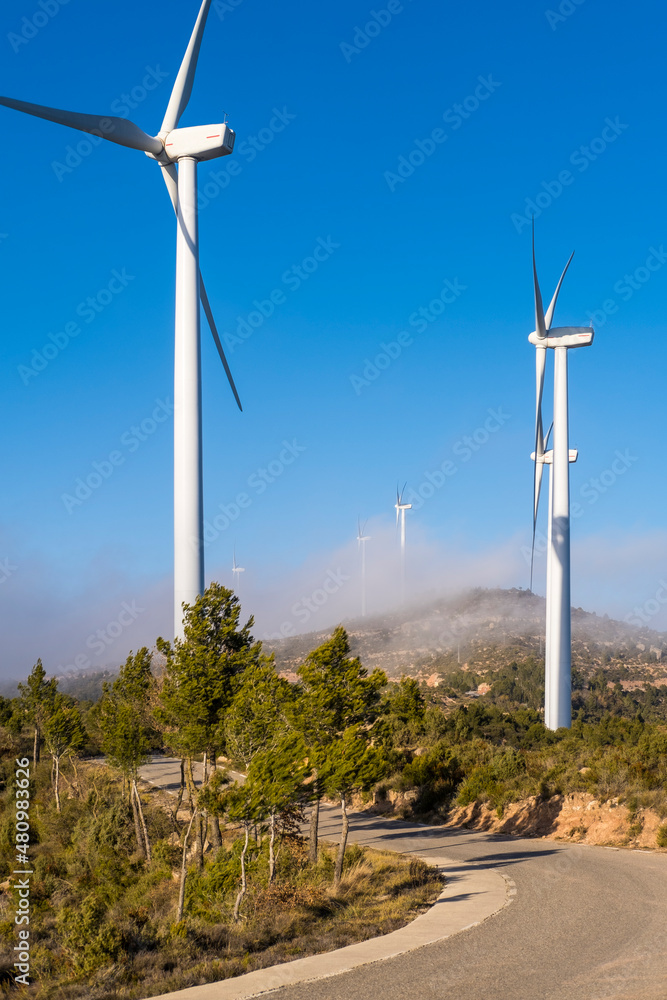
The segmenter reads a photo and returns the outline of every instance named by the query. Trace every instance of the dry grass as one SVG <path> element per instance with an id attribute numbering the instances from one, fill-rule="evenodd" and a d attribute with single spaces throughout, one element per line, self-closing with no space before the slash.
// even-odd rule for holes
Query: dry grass
<path id="1" fill-rule="evenodd" d="M 212 921 L 214 900 L 207 900 L 207 917 L 189 917 L 176 926 L 168 922 L 173 917 L 172 893 L 163 881 L 130 914 L 119 915 L 118 928 L 127 944 L 121 961 L 74 980 L 48 953 L 34 955 L 33 969 L 40 981 L 25 994 L 35 1000 L 136 1000 L 204 983 L 217 981 L 305 956 L 330 951 L 352 943 L 391 932 L 413 919 L 436 899 L 444 883 L 440 875 L 421 861 L 351 845 L 339 890 L 335 894 L 330 886 L 336 848 L 324 845 L 317 868 L 305 864 L 290 877 L 274 886 L 258 885 L 251 890 L 244 905 L 244 920 L 236 925 L 228 919 L 228 900 L 217 900 L 218 922 Z"/>

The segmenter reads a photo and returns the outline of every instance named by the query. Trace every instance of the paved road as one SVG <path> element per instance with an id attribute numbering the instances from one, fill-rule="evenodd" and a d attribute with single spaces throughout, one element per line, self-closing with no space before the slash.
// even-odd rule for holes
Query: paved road
<path id="1" fill-rule="evenodd" d="M 270 995 L 280 1000 L 455 1000 L 667 1000 L 667 855 L 581 846 L 567 846 L 555 841 L 518 839 L 421 826 L 359 814 L 352 816 L 350 840 L 401 852 L 442 855 L 481 869 L 499 869 L 513 879 L 517 889 L 513 904 L 470 930 L 402 956 L 356 969 L 332 978 L 279 989 Z M 336 840 L 340 829 L 337 810 L 324 808 L 319 832 L 323 839 Z M 160 765 L 148 765 L 151 781 L 163 783 L 153 768 Z"/>
<path id="2" fill-rule="evenodd" d="M 284 988 L 272 994 L 277 1000 L 367 1000 L 378 996 L 385 1000 L 563 1000 L 667 1000 L 667 855 L 581 846 L 567 846 L 548 840 L 509 839 L 490 835 L 417 826 L 358 814 L 353 820 L 354 838 L 359 843 L 376 843 L 379 838 L 386 849 L 432 851 L 478 867 L 499 869 L 510 875 L 518 889 L 513 903 L 479 926 L 399 958 L 359 968 L 332 979 Z M 322 837 L 334 839 L 339 825 L 335 813 L 328 811 L 321 828 Z"/>
<path id="3" fill-rule="evenodd" d="M 177 795 L 180 785 L 180 758 L 168 757 L 156 755 L 151 758 L 151 762 L 140 768 L 138 772 L 140 777 L 149 783 L 160 787 L 172 794 Z M 193 774 L 197 785 L 202 781 L 202 764 L 195 761 L 193 765 Z M 244 781 L 244 775 L 230 770 L 230 774 L 236 781 Z"/>

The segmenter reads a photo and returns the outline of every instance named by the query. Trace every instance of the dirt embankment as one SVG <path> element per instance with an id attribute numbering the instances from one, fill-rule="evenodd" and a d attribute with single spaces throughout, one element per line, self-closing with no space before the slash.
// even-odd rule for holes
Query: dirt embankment
<path id="1" fill-rule="evenodd" d="M 665 822 L 651 809 L 631 809 L 616 798 L 602 802 L 585 793 L 573 793 L 565 795 L 556 795 L 544 800 L 537 796 L 506 805 L 500 816 L 495 808 L 476 802 L 464 807 L 454 807 L 447 815 L 443 825 L 525 837 L 546 837 L 590 844 L 647 848 L 656 848 L 658 828 Z M 390 792 L 387 799 L 376 801 L 372 808 L 377 812 L 407 814 L 417 796 L 415 791 L 403 793 Z"/>

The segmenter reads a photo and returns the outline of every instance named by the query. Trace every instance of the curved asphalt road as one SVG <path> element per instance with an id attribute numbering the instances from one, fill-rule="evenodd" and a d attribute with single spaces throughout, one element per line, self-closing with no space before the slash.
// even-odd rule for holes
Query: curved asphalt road
<path id="1" fill-rule="evenodd" d="M 381 840 L 384 849 L 440 853 L 476 867 L 498 869 L 511 876 L 518 890 L 513 903 L 479 926 L 406 955 L 352 971 L 332 979 L 284 988 L 272 994 L 278 1000 L 366 1000 L 377 997 L 387 1000 L 569 1000 L 667 1000 L 667 855 L 581 846 L 566 846 L 554 841 L 518 839 L 432 827 L 423 827 L 359 814 L 353 818 L 354 840 L 361 843 Z M 336 839 L 339 823 L 332 809 L 321 826 L 321 837 Z"/>
<path id="2" fill-rule="evenodd" d="M 479 925 L 419 950 L 329 978 L 282 988 L 270 994 L 278 1000 L 511 1000 L 667 1000 L 667 855 L 587 846 L 565 846 L 561 842 L 521 839 L 411 824 L 363 814 L 352 815 L 350 840 L 399 852 L 444 855 L 477 868 L 501 870 L 514 881 L 517 890 L 513 903 Z M 339 813 L 331 807 L 321 813 L 320 837 L 330 840 L 339 838 Z M 155 774 L 142 776 L 158 784 Z"/>

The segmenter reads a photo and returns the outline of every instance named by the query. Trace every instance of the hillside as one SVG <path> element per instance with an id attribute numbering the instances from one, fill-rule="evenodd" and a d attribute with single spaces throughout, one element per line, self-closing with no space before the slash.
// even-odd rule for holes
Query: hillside
<path id="1" fill-rule="evenodd" d="M 368 669 L 381 668 L 391 677 L 409 675 L 436 686 L 439 675 L 459 668 L 479 673 L 500 668 L 516 660 L 543 656 L 545 601 L 529 591 L 476 589 L 452 599 L 442 599 L 421 607 L 411 607 L 376 617 L 345 622 L 354 655 L 358 655 Z M 628 688 L 646 682 L 667 681 L 667 657 L 662 661 L 667 645 L 667 634 L 639 628 L 577 608 L 572 610 L 573 666 L 587 677 L 602 667 L 612 680 L 619 680 Z M 331 629 L 264 644 L 266 649 L 275 652 L 279 668 L 288 674 L 294 671 L 308 652 L 325 640 Z"/>

